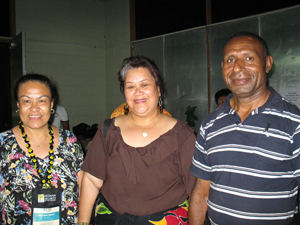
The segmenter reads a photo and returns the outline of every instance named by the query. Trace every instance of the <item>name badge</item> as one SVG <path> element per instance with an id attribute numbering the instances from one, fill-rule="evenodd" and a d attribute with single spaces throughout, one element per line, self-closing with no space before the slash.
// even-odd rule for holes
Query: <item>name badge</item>
<path id="1" fill-rule="evenodd" d="M 33 217 L 32 224 L 35 225 L 59 225 L 60 223 L 60 208 L 58 207 L 52 207 L 50 208 L 33 208 Z"/>
<path id="2" fill-rule="evenodd" d="M 61 223 L 61 196 L 62 192 L 60 188 L 56 188 L 52 186 L 51 187 L 47 189 L 43 189 L 41 185 L 38 185 L 34 190 L 33 188 L 32 197 L 32 225 L 60 225 Z"/>

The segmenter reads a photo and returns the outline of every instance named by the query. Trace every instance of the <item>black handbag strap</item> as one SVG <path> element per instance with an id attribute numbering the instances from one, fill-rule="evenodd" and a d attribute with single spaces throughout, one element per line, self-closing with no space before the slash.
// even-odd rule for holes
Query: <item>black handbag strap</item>
<path id="1" fill-rule="evenodd" d="M 105 141 L 106 135 L 111 123 L 111 120 L 113 119 L 105 119 L 104 123 L 103 134 L 103 139 L 105 143 Z"/>
<path id="2" fill-rule="evenodd" d="M 90 224 L 95 224 L 95 211 L 97 204 L 98 200 L 100 200 L 101 194 L 101 190 L 100 190 L 95 202 L 94 205 L 92 212 L 91 218 L 90 220 Z M 105 119 L 104 123 L 103 132 L 103 140 L 105 145 L 105 140 L 107 133 L 108 130 L 110 126 L 111 122 L 112 119 Z"/>

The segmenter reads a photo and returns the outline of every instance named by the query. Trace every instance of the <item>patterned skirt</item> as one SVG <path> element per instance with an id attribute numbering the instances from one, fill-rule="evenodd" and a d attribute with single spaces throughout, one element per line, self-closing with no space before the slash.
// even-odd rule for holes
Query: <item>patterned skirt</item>
<path id="1" fill-rule="evenodd" d="M 149 215 L 140 217 L 132 215 L 126 213 L 121 215 L 116 212 L 108 203 L 102 194 L 100 200 L 96 205 L 95 212 L 94 224 L 97 225 L 187 225 L 188 215 L 188 199 L 182 204 L 178 206 L 163 212 L 159 212 Z"/>

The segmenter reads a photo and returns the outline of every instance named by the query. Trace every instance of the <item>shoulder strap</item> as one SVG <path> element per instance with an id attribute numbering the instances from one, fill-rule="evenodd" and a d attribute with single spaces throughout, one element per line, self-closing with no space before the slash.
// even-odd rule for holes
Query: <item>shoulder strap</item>
<path id="1" fill-rule="evenodd" d="M 100 188 L 99 193 L 95 201 L 91 215 L 90 222 L 90 224 L 96 224 L 95 221 L 95 212 L 97 204 L 99 204 L 102 193 L 101 195 L 101 190 Z M 105 140 L 107 133 L 107 132 L 110 126 L 111 122 L 112 119 L 105 119 L 104 123 L 103 132 L 103 140 L 105 144 Z"/>
<path id="2" fill-rule="evenodd" d="M 106 135 L 111 123 L 111 120 L 113 119 L 105 119 L 104 123 L 103 132 L 103 139 L 105 143 L 105 141 Z"/>

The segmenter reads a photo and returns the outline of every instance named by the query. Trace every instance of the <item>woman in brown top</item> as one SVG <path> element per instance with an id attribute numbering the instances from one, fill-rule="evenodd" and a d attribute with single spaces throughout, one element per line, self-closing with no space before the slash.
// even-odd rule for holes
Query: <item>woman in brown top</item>
<path id="1" fill-rule="evenodd" d="M 120 88 L 126 99 L 125 114 L 112 120 L 104 140 L 103 135 L 103 129 L 104 123 L 100 124 L 97 132 L 91 144 L 82 169 L 85 173 L 83 178 L 79 210 L 79 221 L 85 223 L 89 222 L 95 200 L 101 187 L 102 196 L 100 202 L 96 209 L 96 224 L 157 224 L 163 222 L 167 224 L 187 224 L 187 204 L 186 199 L 194 187 L 195 179 L 188 171 L 192 160 L 196 138 L 191 128 L 185 123 L 162 113 L 163 109 L 161 97 L 165 91 L 161 74 L 154 62 L 145 57 L 135 56 L 124 60 L 119 74 Z"/>

